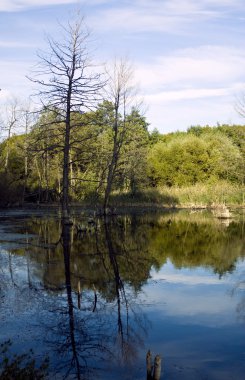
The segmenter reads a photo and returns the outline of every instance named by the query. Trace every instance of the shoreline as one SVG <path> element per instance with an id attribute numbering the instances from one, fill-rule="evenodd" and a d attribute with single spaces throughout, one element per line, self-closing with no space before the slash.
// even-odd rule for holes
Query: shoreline
<path id="1" fill-rule="evenodd" d="M 108 214 L 113 215 L 120 214 L 121 212 L 125 213 L 125 210 L 130 211 L 129 212 L 134 210 L 147 212 L 162 211 L 192 210 L 196 211 L 201 210 L 217 210 L 234 209 L 239 210 L 245 209 L 245 204 L 214 204 L 210 205 L 198 204 L 187 204 L 169 205 L 154 203 L 142 203 L 138 202 L 134 203 L 126 203 L 114 204 L 108 207 Z M 13 203 L 12 205 L 0 205 L 0 210 L 4 211 L 9 210 L 26 210 L 30 209 L 35 210 L 42 210 L 48 209 L 57 210 L 61 210 L 61 206 L 59 202 L 45 203 L 44 202 L 39 204 L 33 203 L 25 203 L 21 205 L 17 203 Z M 101 204 L 94 205 L 87 203 L 70 203 L 70 209 L 72 210 L 76 209 L 78 210 L 95 212 L 98 215 L 103 213 L 103 208 Z"/>

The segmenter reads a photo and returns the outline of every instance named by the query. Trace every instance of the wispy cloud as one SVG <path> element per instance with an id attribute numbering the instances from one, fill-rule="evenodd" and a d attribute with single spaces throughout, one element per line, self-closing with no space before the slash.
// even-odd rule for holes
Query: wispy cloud
<path id="1" fill-rule="evenodd" d="M 169 32 L 175 34 L 193 31 L 193 25 L 199 25 L 201 21 L 214 20 L 226 17 L 230 11 L 234 12 L 243 9 L 244 4 L 239 0 L 230 1 L 230 0 L 221 1 L 217 0 L 201 0 L 197 1 L 193 0 L 169 0 L 165 1 L 153 0 L 149 1 L 143 0 L 134 0 L 130 2 L 125 1 L 119 2 L 117 6 L 111 7 L 107 9 L 103 9 L 100 14 L 95 15 L 92 19 L 94 24 L 99 29 L 108 30 L 113 29 L 128 32 Z"/>
<path id="2" fill-rule="evenodd" d="M 170 132 L 174 130 L 184 130 L 193 125 L 209 125 L 214 126 L 217 122 L 227 124 L 243 124 L 244 120 L 239 116 L 235 110 L 235 105 L 236 101 L 235 96 L 216 96 L 214 101 L 214 97 L 207 97 L 187 99 L 171 100 L 161 99 L 161 95 L 158 96 L 147 98 L 146 96 L 145 101 L 148 104 L 147 117 L 151 124 L 151 128 L 155 127 L 159 130 L 164 133 Z"/>
<path id="3" fill-rule="evenodd" d="M 213 125 L 217 122 L 225 123 L 242 122 L 234 109 L 236 95 L 244 88 L 245 76 L 244 70 L 245 62 L 245 54 L 242 49 L 238 49 L 219 46 L 200 46 L 196 48 L 177 50 L 166 56 L 158 57 L 152 62 L 142 64 L 139 61 L 136 73 L 137 79 L 141 86 L 145 101 L 149 108 L 147 113 L 149 118 L 155 126 L 161 130 L 169 131 L 174 124 L 177 129 L 184 129 L 190 125 L 199 124 L 209 124 Z M 177 122 L 181 114 L 181 123 Z"/>
<path id="4" fill-rule="evenodd" d="M 69 4 L 73 3 L 75 4 L 79 2 L 75 0 L 23 0 L 1 0 L 0 5 L 0 12 L 7 12 L 20 11 L 24 9 L 31 8 L 39 6 L 54 5 Z"/>
<path id="5" fill-rule="evenodd" d="M 198 89 L 190 89 L 175 91 L 167 91 L 145 96 L 145 100 L 147 103 L 158 104 L 162 104 L 168 102 L 177 102 L 181 100 L 185 100 L 205 98 L 216 97 L 221 97 L 229 95 L 231 89 L 227 88 L 211 88 L 213 89 L 205 88 L 200 88 Z"/>
<path id="6" fill-rule="evenodd" d="M 26 88 L 24 84 L 26 73 L 31 64 L 28 60 L 35 60 L 35 48 L 45 48 L 42 36 L 43 30 L 56 38 L 57 34 L 56 17 L 63 22 L 73 6 L 81 5 L 86 14 L 86 21 L 100 40 L 98 50 L 100 55 L 99 60 L 108 60 L 116 54 L 129 56 L 133 58 L 136 74 L 136 78 L 148 108 L 148 120 L 162 132 L 185 128 L 192 124 L 197 124 L 235 121 L 237 117 L 234 110 L 235 95 L 245 87 L 245 52 L 241 29 L 242 25 L 241 19 L 245 17 L 244 0 L 123 0 L 119 1 L 113 0 L 0 0 L 0 12 L 22 11 L 32 9 L 28 14 L 21 12 L 16 15 L 1 13 L 4 23 L 2 23 L 0 45 L 3 55 L 0 63 L 1 79 L 1 87 L 8 91 L 15 92 Z M 10 25 L 11 34 L 7 32 L 6 24 L 8 20 L 15 23 Z M 51 6 L 58 5 L 42 12 L 36 8 Z M 65 3 L 68 7 L 57 7 Z"/>
<path id="7" fill-rule="evenodd" d="M 77 6 L 85 4 L 95 5 L 100 4 L 109 3 L 112 1 L 110 0 L 1 0 L 0 3 L 0 12 L 13 12 L 25 10 L 31 8 L 49 6 L 56 5 L 73 4 Z"/>
<path id="8" fill-rule="evenodd" d="M 4 100 L 8 98 L 10 93 L 14 96 L 18 96 L 27 97 L 30 95 L 30 88 L 31 86 L 29 82 L 26 77 L 28 71 L 28 67 L 30 67 L 30 62 L 20 61 L 9 61 L 0 61 L 1 82 L 0 86 L 2 90 L 0 93 L 0 100 Z"/>
<path id="9" fill-rule="evenodd" d="M 0 107 L 9 97 L 10 99 L 11 94 L 10 91 L 4 90 L 1 89 L 0 94 Z"/>
<path id="10" fill-rule="evenodd" d="M 164 279 L 166 282 L 193 286 L 194 285 L 218 285 L 226 283 L 228 283 L 228 281 L 224 279 L 220 279 L 216 277 L 209 275 L 201 275 L 185 274 L 181 272 L 177 273 L 158 273 L 154 272 L 152 275 L 152 279 L 157 280 Z"/>
<path id="11" fill-rule="evenodd" d="M 24 42 L 18 41 L 8 41 L 0 40 L 0 47 L 3 48 L 34 48 L 37 46 L 33 43 L 31 43 L 23 41 Z"/>
<path id="12" fill-rule="evenodd" d="M 184 27 L 187 23 L 187 20 L 177 15 L 171 14 L 172 15 L 167 15 L 154 9 L 149 12 L 146 8 L 140 9 L 133 6 L 131 7 L 110 9 L 108 10 L 103 10 L 100 14 L 90 18 L 92 24 L 98 30 L 120 30 L 127 33 L 138 32 L 136 33 L 143 32 L 156 31 L 177 33 L 181 30 L 183 31 Z"/>
<path id="13" fill-rule="evenodd" d="M 137 77 L 138 81 L 143 82 L 146 88 L 159 89 L 169 85 L 174 89 L 177 85 L 178 89 L 185 88 L 197 86 L 202 88 L 204 86 L 214 88 L 218 85 L 222 87 L 237 80 L 244 76 L 245 57 L 245 53 L 242 49 L 226 48 L 219 46 L 201 46 L 196 48 L 186 49 L 176 51 L 169 55 L 155 58 L 155 62 L 151 62 L 143 64 L 138 63 Z"/>

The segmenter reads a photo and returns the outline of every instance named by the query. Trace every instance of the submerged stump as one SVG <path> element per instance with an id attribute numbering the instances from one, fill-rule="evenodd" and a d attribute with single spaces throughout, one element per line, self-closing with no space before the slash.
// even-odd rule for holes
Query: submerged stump
<path id="1" fill-rule="evenodd" d="M 152 358 L 150 350 L 149 349 L 146 355 L 146 359 L 147 375 L 147 380 L 160 380 L 161 374 L 161 359 L 160 355 L 156 355 L 154 361 L 154 365 L 152 365 Z"/>

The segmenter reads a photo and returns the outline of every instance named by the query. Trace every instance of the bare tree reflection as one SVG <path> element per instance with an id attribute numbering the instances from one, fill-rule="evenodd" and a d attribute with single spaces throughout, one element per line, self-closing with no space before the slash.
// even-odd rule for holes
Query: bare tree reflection
<path id="1" fill-rule="evenodd" d="M 59 224 L 58 220 L 40 219 L 36 218 L 27 223 L 22 233 L 25 237 L 17 250 L 13 253 L 13 258 L 25 256 L 20 272 L 13 273 L 12 264 L 8 267 L 11 283 L 11 278 L 17 282 L 20 289 L 18 302 L 22 304 L 22 308 L 36 309 L 35 318 L 31 323 L 40 332 L 38 338 L 40 350 L 50 353 L 50 377 L 68 378 L 81 380 L 98 379 L 101 372 L 104 379 L 106 371 L 118 371 L 120 367 L 123 373 L 124 365 L 130 366 L 136 357 L 138 349 L 142 347 L 147 328 L 147 323 L 136 301 L 137 291 L 148 276 L 151 263 L 145 260 L 141 261 L 141 253 L 136 257 L 131 253 L 134 246 L 136 255 L 138 250 L 131 235 L 131 231 L 127 227 L 127 223 L 115 223 L 110 219 L 97 221 L 91 233 L 84 236 L 74 236 L 74 227 Z M 30 234 L 36 238 L 29 239 Z"/>
<path id="2" fill-rule="evenodd" d="M 146 321 L 137 317 L 137 315 L 131 307 L 136 302 L 132 300 L 132 294 L 131 297 L 131 302 L 129 302 L 126 292 L 123 279 L 122 279 L 118 262 L 117 257 L 124 255 L 126 261 L 126 254 L 125 245 L 122 253 L 119 248 L 115 249 L 112 237 L 112 229 L 115 228 L 115 221 L 105 216 L 104 221 L 105 236 L 108 252 L 110 265 L 112 269 L 113 276 L 112 280 L 114 284 L 114 288 L 117 306 L 117 327 L 118 339 L 120 350 L 120 355 L 123 362 L 130 363 L 135 359 L 139 345 L 143 344 L 142 335 L 145 335 L 145 327 Z M 130 323 L 130 317 L 129 313 L 130 309 L 134 318 L 134 322 L 131 318 L 131 326 Z M 122 307 L 125 308 L 123 313 Z M 136 261 L 135 265 L 137 265 Z"/>
<path id="3" fill-rule="evenodd" d="M 11 305 L 16 315 L 29 312 L 34 321 L 28 321 L 27 331 L 38 331 L 35 338 L 41 352 L 50 352 L 50 378 L 88 379 L 106 378 L 108 371 L 123 372 L 125 368 L 131 368 L 132 379 L 136 373 L 135 365 L 138 353 L 144 345 L 144 340 L 148 325 L 137 302 L 137 297 L 148 278 L 153 265 L 157 270 L 169 259 L 177 268 L 205 266 L 222 275 L 233 270 L 239 258 L 244 257 L 244 237 L 236 223 L 232 223 L 225 229 L 216 229 L 204 220 L 201 224 L 183 219 L 178 220 L 176 216 L 170 220 L 168 215 L 159 220 L 146 217 L 139 222 L 138 217 L 129 215 L 95 220 L 93 228 L 88 228 L 88 217 L 79 216 L 74 217 L 74 223 L 81 226 L 87 223 L 86 232 L 70 226 L 62 226 L 58 218 L 29 218 L 20 232 L 24 237 L 18 240 L 13 249 L 8 248 L 4 257 L 4 268 L 7 281 L 0 283 L 0 296 L 2 304 L 8 302 L 6 286 L 11 294 Z M 237 310 L 240 316 L 245 319 L 244 276 L 234 290 L 234 294 L 241 296 Z"/>
<path id="4" fill-rule="evenodd" d="M 126 296 L 123 282 L 120 276 L 119 269 L 118 265 L 111 238 L 109 221 L 105 218 L 104 222 L 105 230 L 105 235 L 108 248 L 108 252 L 110 260 L 110 263 L 113 269 L 115 286 L 115 292 L 117 300 L 117 307 L 118 317 L 117 321 L 118 327 L 118 333 L 121 341 L 121 345 L 122 355 L 127 355 L 127 349 L 125 349 L 126 343 L 129 337 L 128 332 L 128 304 Z M 121 305 L 124 301 L 126 308 L 126 338 L 124 335 L 124 329 L 122 320 L 121 309 Z"/>
<path id="5" fill-rule="evenodd" d="M 87 313 L 86 302 L 85 298 L 81 301 L 81 292 L 78 285 L 78 308 L 73 301 L 75 293 L 72 288 L 72 283 L 71 279 L 72 275 L 70 263 L 71 249 L 72 245 L 71 241 L 71 226 L 64 225 L 62 229 L 61 244 L 63 249 L 64 267 L 64 275 L 66 295 L 66 303 L 64 303 L 64 298 L 61 297 L 58 307 L 51 307 L 51 311 L 55 313 L 58 321 L 56 326 L 52 329 L 51 341 L 47 342 L 53 347 L 60 357 L 63 357 L 62 361 L 59 360 L 55 370 L 61 376 L 65 379 L 69 377 L 80 380 L 83 379 L 89 379 L 91 375 L 94 379 L 94 372 L 98 371 L 101 360 L 109 359 L 111 355 L 109 348 L 106 345 L 107 342 L 104 327 L 99 319 L 91 318 L 91 313 Z M 82 301 L 83 301 L 85 307 L 82 307 Z M 96 308 L 94 304 L 93 310 Z"/>
<path id="6" fill-rule="evenodd" d="M 120 272 L 120 268 L 117 259 L 118 254 L 115 250 L 112 238 L 111 224 L 107 221 L 103 225 L 105 229 L 96 234 L 97 248 L 96 255 L 92 255 L 91 260 L 95 259 L 102 262 L 103 267 L 108 276 L 108 283 L 103 285 L 111 291 L 113 285 L 112 297 L 111 301 L 106 300 L 103 293 L 105 288 L 100 295 L 101 277 L 87 278 L 81 271 L 74 273 L 71 266 L 71 256 L 75 254 L 72 242 L 72 226 L 63 225 L 60 241 L 63 253 L 64 275 L 65 288 L 58 286 L 58 293 L 55 298 L 55 304 L 51 304 L 47 307 L 55 315 L 55 325 L 53 317 L 46 325 L 47 335 L 46 343 L 64 359 L 58 361 L 55 371 L 60 375 L 64 372 L 64 379 L 70 376 L 79 380 L 93 378 L 99 376 L 99 368 L 109 368 L 118 365 L 121 361 L 129 363 L 135 358 L 138 346 L 143 342 L 141 337 L 145 332 L 145 325 L 142 317 L 137 318 L 137 312 L 133 309 L 134 305 L 132 296 L 129 304 L 124 285 Z M 46 283 L 44 290 L 54 292 L 54 283 L 50 286 Z M 114 335 L 114 310 L 116 312 L 117 333 Z M 129 307 L 134 318 L 129 319 Z M 114 296 L 116 309 L 114 309 Z M 73 283 L 78 283 L 75 288 Z M 66 302 L 64 298 L 66 294 Z"/>
<path id="7" fill-rule="evenodd" d="M 67 296 L 68 312 L 69 317 L 70 337 L 70 342 L 72 350 L 72 358 L 70 367 L 66 375 L 67 376 L 72 368 L 75 367 L 77 378 L 79 380 L 81 379 L 81 375 L 80 366 L 77 349 L 75 337 L 74 332 L 75 329 L 74 324 L 73 304 L 72 295 L 71 281 L 70 274 L 70 247 L 71 241 L 70 230 L 70 226 L 64 224 L 62 232 L 62 241 L 64 258 L 65 274 L 65 279 Z"/>
<path id="8" fill-rule="evenodd" d="M 232 297 L 233 296 L 237 296 L 239 300 L 238 304 L 237 305 L 236 310 L 241 321 L 245 322 L 245 272 L 243 272 L 243 273 L 240 280 L 238 281 L 237 282 L 231 292 Z"/>

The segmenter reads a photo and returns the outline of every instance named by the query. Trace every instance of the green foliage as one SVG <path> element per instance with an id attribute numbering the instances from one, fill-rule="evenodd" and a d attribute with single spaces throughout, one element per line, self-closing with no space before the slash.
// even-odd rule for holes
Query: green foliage
<path id="1" fill-rule="evenodd" d="M 194 184 L 199 181 L 204 181 L 207 177 L 207 165 L 206 165 L 208 157 L 203 142 L 193 135 L 192 137 L 177 138 L 166 144 L 161 142 L 155 145 L 151 150 L 149 154 L 149 166 L 155 185 L 161 185 L 165 184 L 169 186 L 177 185 L 179 186 L 183 185 Z"/>
<path id="2" fill-rule="evenodd" d="M 224 179 L 233 182 L 242 183 L 244 175 L 243 170 L 244 164 L 242 155 L 239 149 L 226 135 L 206 128 L 206 132 L 200 134 L 200 130 L 196 133 L 190 133 L 180 136 L 178 135 L 168 142 L 159 142 L 150 149 L 148 156 L 149 167 L 148 168 L 148 173 L 152 180 L 152 185 L 183 186 L 187 186 L 205 182 L 214 183 Z"/>
<path id="3" fill-rule="evenodd" d="M 0 172 L 0 196 L 1 194 L 0 202 L 0 206 L 6 206 L 10 204 L 13 204 L 18 203 L 22 201 L 23 190 L 23 186 L 22 182 L 15 179 L 12 175 L 8 173 Z"/>
<path id="4" fill-rule="evenodd" d="M 23 191 L 24 167 L 24 156 L 23 143 L 24 139 L 23 136 L 14 136 L 0 143 L 0 161 L 1 165 L 0 174 L 0 205 L 5 206 L 10 203 L 14 203 L 22 201 Z M 6 163 L 6 158 L 7 160 L 7 166 Z"/>
<path id="5" fill-rule="evenodd" d="M 145 174 L 147 169 L 147 147 L 149 143 L 148 123 L 146 121 L 145 117 L 141 116 L 138 110 L 132 109 L 130 114 L 127 116 L 125 121 L 126 125 L 125 141 L 121 150 L 121 158 L 119 162 L 117 174 L 117 183 L 119 188 L 126 191 L 130 191 L 133 195 L 147 184 L 148 180 Z"/>
<path id="6" fill-rule="evenodd" d="M 115 268 L 111 260 L 111 255 L 115 256 L 120 277 L 125 285 L 129 285 L 137 292 L 148 278 L 153 265 L 157 269 L 170 260 L 178 268 L 208 267 L 215 272 L 221 275 L 233 270 L 237 260 L 244 258 L 244 233 L 242 223 L 230 222 L 229 227 L 224 227 L 217 218 L 211 217 L 208 211 L 194 213 L 184 210 L 172 213 L 167 212 L 150 214 L 144 213 L 138 216 L 134 214 L 128 214 L 126 209 L 125 215 L 107 219 L 106 226 L 101 218 L 97 220 L 97 229 L 88 233 L 80 234 L 76 232 L 75 224 L 86 223 L 86 218 L 80 215 L 74 216 L 74 238 L 71 243 L 70 266 L 71 270 L 71 285 L 73 290 L 77 292 L 77 282 L 80 277 L 84 289 L 92 290 L 95 286 L 99 294 L 104 298 L 111 301 L 116 299 L 117 295 L 115 284 Z M 58 240 L 61 232 L 59 224 L 56 219 L 45 216 L 41 218 L 34 217 L 28 220 L 25 226 L 28 233 L 38 237 L 38 246 L 33 245 L 27 249 L 31 262 L 35 264 L 34 268 L 38 268 L 39 279 L 50 292 L 62 292 L 65 272 L 63 252 L 62 246 L 55 244 Z M 18 251 L 14 250 L 15 254 L 26 255 L 26 247 L 21 246 Z M 49 254 L 49 260 L 47 260 L 47 241 L 50 245 Z M 56 265 L 52 265 L 55 259 Z"/>
<path id="7" fill-rule="evenodd" d="M 188 204 L 184 189 L 194 189 L 199 186 L 207 190 L 201 191 L 202 202 L 208 204 L 213 201 L 208 194 L 204 195 L 211 185 L 218 187 L 220 182 L 227 184 L 222 188 L 228 191 L 230 201 L 235 204 L 244 201 L 240 194 L 231 198 L 228 183 L 233 184 L 236 189 L 244 183 L 245 165 L 245 126 L 235 126 L 219 125 L 215 127 L 192 126 L 185 132 L 178 132 L 162 135 L 156 129 L 149 133 L 147 119 L 136 109 L 132 108 L 125 118 L 119 115 L 118 141 L 120 154 L 112 185 L 113 203 L 117 197 L 125 199 L 141 199 L 143 193 L 146 199 L 151 189 L 171 188 L 172 192 L 180 191 L 179 188 L 183 188 L 181 196 L 174 195 L 175 202 L 166 202 L 156 197 L 156 203 L 179 204 Z M 65 126 L 61 111 L 45 109 L 40 115 L 38 120 L 27 135 L 13 136 L 0 144 L 0 185 L 1 205 L 22 203 L 24 199 L 30 201 L 57 201 L 61 195 L 63 170 L 62 165 Z M 105 191 L 109 165 L 113 152 L 114 105 L 106 100 L 94 110 L 85 113 L 73 112 L 71 117 L 70 180 L 71 188 L 70 195 L 73 201 L 101 202 Z M 234 190 L 235 195 L 243 191 Z"/>

